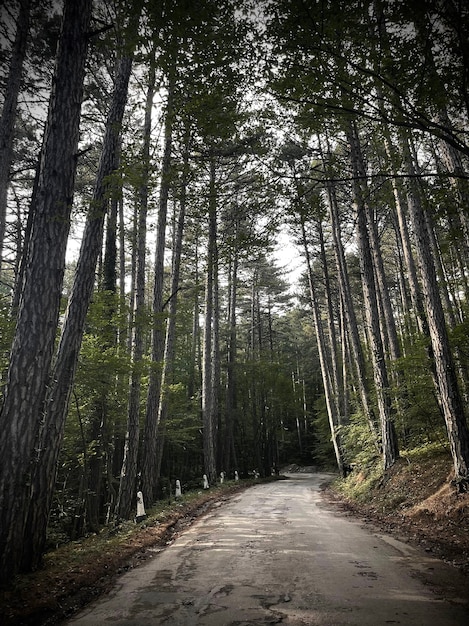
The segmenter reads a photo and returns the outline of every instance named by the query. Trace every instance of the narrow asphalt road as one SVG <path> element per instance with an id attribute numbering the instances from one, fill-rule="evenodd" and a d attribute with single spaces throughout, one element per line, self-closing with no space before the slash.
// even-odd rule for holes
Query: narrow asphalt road
<path id="1" fill-rule="evenodd" d="M 396 624 L 415 626 L 467 626 L 469 622 L 468 606 L 464 598 L 448 591 L 450 587 L 461 585 L 462 580 L 456 570 L 427 554 L 367 528 L 360 522 L 337 512 L 321 498 L 319 487 L 328 477 L 323 474 L 293 474 L 288 480 L 254 486 L 213 510 L 181 535 L 172 545 L 157 553 L 152 560 L 122 576 L 113 590 L 69 622 L 69 626 L 109 624 L 116 626 L 146 626 L 163 624 L 170 626 L 242 626 L 267 624 L 340 626 L 344 625 L 373 626 Z M 444 581 L 445 588 L 435 587 L 435 583 Z"/>

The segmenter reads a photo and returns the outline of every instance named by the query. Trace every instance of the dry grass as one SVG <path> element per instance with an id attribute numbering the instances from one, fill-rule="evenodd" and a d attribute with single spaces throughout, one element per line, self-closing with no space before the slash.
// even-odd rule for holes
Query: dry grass
<path id="1" fill-rule="evenodd" d="M 451 483 L 454 476 L 451 457 L 448 451 L 437 446 L 405 452 L 401 458 L 383 475 L 378 463 L 365 470 L 353 472 L 345 479 L 337 481 L 333 488 L 329 493 L 336 501 L 340 500 L 343 506 L 373 522 L 378 523 L 384 530 L 402 535 L 408 540 L 420 544 L 464 571 L 469 573 L 469 493 L 459 493 Z"/>

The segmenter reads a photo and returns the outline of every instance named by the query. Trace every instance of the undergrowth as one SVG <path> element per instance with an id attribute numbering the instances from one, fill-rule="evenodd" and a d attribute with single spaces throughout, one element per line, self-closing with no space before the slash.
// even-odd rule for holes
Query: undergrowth
<path id="1" fill-rule="evenodd" d="M 391 511 L 414 505 L 418 499 L 423 499 L 435 491 L 448 478 L 448 474 L 451 469 L 451 458 L 447 447 L 438 443 L 433 443 L 423 446 L 401 451 L 400 457 L 392 467 L 384 471 L 381 458 L 368 459 L 363 465 L 355 464 L 352 471 L 344 478 L 336 478 L 332 488 L 343 497 L 361 504 L 373 503 L 384 511 Z M 393 484 L 386 488 L 389 481 Z"/>

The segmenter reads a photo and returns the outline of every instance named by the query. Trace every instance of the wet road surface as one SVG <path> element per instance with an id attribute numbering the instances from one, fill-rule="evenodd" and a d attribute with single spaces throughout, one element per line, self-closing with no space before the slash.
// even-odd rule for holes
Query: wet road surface
<path id="1" fill-rule="evenodd" d="M 96 626 L 100 624 L 112 624 L 116 626 L 146 626 L 163 624 L 169 626 L 246 626 L 262 624 L 345 626 L 375 626 L 393 624 L 413 626 L 468 626 L 469 622 L 467 599 L 435 586 L 435 582 L 461 586 L 462 577 L 456 570 L 422 551 L 364 527 L 361 522 L 338 513 L 321 498 L 319 487 L 328 477 L 323 474 L 291 474 L 288 480 L 254 486 L 214 509 L 182 534 L 172 545 L 158 552 L 152 560 L 122 576 L 110 593 L 97 601 L 67 623 L 71 626 Z"/>

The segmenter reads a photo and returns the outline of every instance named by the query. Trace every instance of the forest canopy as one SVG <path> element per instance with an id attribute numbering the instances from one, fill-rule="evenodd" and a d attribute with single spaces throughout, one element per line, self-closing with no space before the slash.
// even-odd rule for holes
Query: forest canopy
<path id="1" fill-rule="evenodd" d="M 0 547 L 3 584 L 16 573 L 36 569 L 49 545 L 76 538 L 135 516 L 137 491 L 148 505 L 173 492 L 178 479 L 186 490 L 219 480 L 276 473 L 287 462 L 336 468 L 342 475 L 379 457 L 385 473 L 405 450 L 437 443 L 447 448 L 453 461 L 455 489 L 466 491 L 469 479 L 469 437 L 466 414 L 469 394 L 469 172 L 469 6 L 456 0 L 264 0 L 189 1 L 185 0 L 15 0 L 0 6 Z M 290 264 L 280 261 L 287 246 L 293 251 Z"/>

